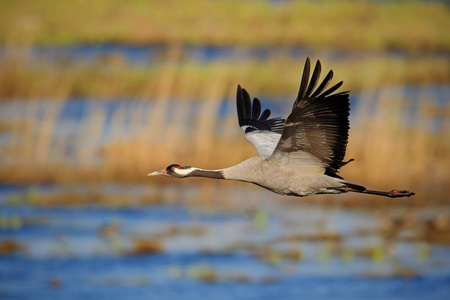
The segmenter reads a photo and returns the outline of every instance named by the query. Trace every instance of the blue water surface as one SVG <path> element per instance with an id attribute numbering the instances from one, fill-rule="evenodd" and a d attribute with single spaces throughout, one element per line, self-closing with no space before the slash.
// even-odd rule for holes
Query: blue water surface
<path id="1" fill-rule="evenodd" d="M 320 258 L 322 252 L 328 247 L 326 242 L 277 243 L 277 248 L 292 247 L 302 250 L 303 256 L 300 261 L 265 261 L 244 247 L 228 250 L 228 245 L 250 242 L 260 246 L 285 235 L 317 231 L 316 223 L 322 218 L 331 229 L 345 236 L 345 243 L 364 248 L 376 237 L 361 237 L 356 234 L 358 230 L 374 228 L 376 224 L 370 211 L 331 210 L 314 206 L 285 207 L 276 203 L 266 208 L 267 222 L 263 227 L 255 225 L 254 216 L 243 211 L 227 212 L 205 212 L 182 205 L 165 205 L 140 207 L 108 208 L 99 206 L 81 207 L 40 207 L 10 204 L 10 196 L 22 188 L 9 186 L 1 190 L 0 216 L 1 220 L 0 241 L 13 240 L 25 246 L 23 250 L 0 256 L 0 299 L 136 299 L 238 299 L 446 299 L 450 290 L 450 246 L 432 246 L 430 257 L 423 262 L 414 258 L 421 244 L 413 242 L 400 242 L 397 246 L 398 253 L 395 261 L 386 260 L 379 262 L 359 257 L 346 261 L 338 257 Z M 134 237 L 156 237 L 169 228 L 186 229 L 195 226 L 205 229 L 197 235 L 177 233 L 159 238 L 165 248 L 162 253 L 139 254 L 131 252 Z M 213 270 L 216 277 L 208 282 L 197 275 L 203 270 Z M 114 238 L 103 237 L 100 232 L 105 227 L 118 228 Z M 398 273 L 396 263 L 406 267 L 412 273 Z M 21 218 L 20 226 L 9 225 L 14 218 Z M 41 194 L 50 187 L 42 187 Z"/>

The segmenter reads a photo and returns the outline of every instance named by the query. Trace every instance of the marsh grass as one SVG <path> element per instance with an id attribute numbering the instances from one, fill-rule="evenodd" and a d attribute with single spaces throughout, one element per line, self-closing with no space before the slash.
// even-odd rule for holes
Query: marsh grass
<path id="1" fill-rule="evenodd" d="M 298 59 L 287 56 L 280 50 L 263 61 L 256 59 L 236 59 L 218 60 L 207 63 L 184 57 L 183 48 L 171 46 L 161 59 L 153 64 L 129 65 L 122 56 L 111 54 L 89 63 L 69 60 L 53 61 L 44 58 L 32 60 L 27 53 L 6 54 L 0 57 L 0 101 L 15 99 L 66 99 L 70 97 L 111 98 L 158 98 L 195 99 L 204 92 L 206 85 L 215 84 L 211 79 L 219 78 L 224 89 L 229 93 L 220 96 L 228 96 L 237 85 L 241 84 L 250 91 L 255 91 L 266 96 L 282 96 L 295 93 L 298 89 L 299 73 L 304 64 L 304 58 Z M 355 90 L 378 88 L 383 86 L 440 84 L 447 83 L 450 76 L 447 57 L 422 55 L 421 56 L 367 55 L 346 59 L 334 59 L 330 56 L 314 51 L 311 60 L 320 59 L 324 66 L 332 66 L 334 72 L 339 75 L 339 80 L 344 80 L 346 89 Z M 236 50 L 234 57 L 239 57 L 239 50 Z M 157 105 L 164 106 L 164 101 L 159 101 Z M 159 117 L 155 116 L 152 120 L 156 121 Z"/>
<path id="2" fill-rule="evenodd" d="M 1 3 L 2 19 L 0 23 L 0 43 L 65 45 L 85 43 L 129 43 L 134 44 L 185 43 L 199 45 L 307 45 L 314 48 L 361 49 L 385 50 L 390 49 L 400 49 L 411 52 L 444 50 L 450 48 L 450 39 L 447 33 L 449 27 L 448 8 L 445 3 L 434 1 L 305 1 L 217 1 L 195 0 L 185 1 L 181 4 L 176 1 L 146 1 L 142 0 L 124 1 L 80 1 L 72 3 L 52 0 L 48 1 L 6 1 Z"/>
<path id="3" fill-rule="evenodd" d="M 59 118 L 64 102 L 42 102 L 35 100 L 22 105 L 26 110 L 24 118 L 10 123 L 3 121 L 11 138 L 0 145 L 1 158 L 0 181 L 11 183 L 58 183 L 62 184 L 114 182 L 131 183 L 135 182 L 165 184 L 172 182 L 163 178 L 147 178 L 145 174 L 174 163 L 212 169 L 228 167 L 256 154 L 252 146 L 245 140 L 236 123 L 234 108 L 234 88 L 224 83 L 227 75 L 226 69 L 221 75 L 213 76 L 207 85 L 201 86 L 187 80 L 181 85 L 185 90 L 196 89 L 202 97 L 195 101 L 187 99 L 174 101 L 169 91 L 174 83 L 170 71 L 153 84 L 159 86 L 160 94 L 151 105 L 144 101 L 134 101 L 132 105 L 122 105 L 110 114 L 100 106 L 89 111 L 78 124 Z M 425 95 L 421 96 L 415 109 L 403 94 L 387 92 L 365 96 L 355 110 L 346 157 L 356 159 L 340 171 L 347 180 L 375 189 L 403 188 L 415 191 L 417 195 L 413 199 L 419 203 L 449 201 L 445 191 L 448 184 L 450 157 L 450 146 L 448 136 L 448 121 L 450 113 L 447 106 L 439 106 Z M 175 182 L 179 185 L 198 184 L 200 191 L 197 195 L 199 203 L 205 204 L 216 198 L 232 198 L 230 191 L 239 183 L 187 179 Z M 47 197 L 41 201 L 55 204 L 71 200 L 84 204 L 93 193 L 85 195 Z M 228 100 L 227 114 L 219 116 L 219 105 L 224 97 Z M 97 196 L 95 201 L 120 203 L 116 198 Z M 59 128 L 71 128 L 65 134 L 57 133 Z M 406 123 L 404 111 L 413 112 Z M 429 124 L 436 120 L 440 120 L 440 128 Z M 350 200 L 345 205 L 354 205 Z M 165 196 L 158 195 L 155 200 Z"/>
<path id="4" fill-rule="evenodd" d="M 215 61 L 206 63 L 184 58 L 183 47 L 175 46 L 170 48 L 158 64 L 147 66 L 128 65 L 121 56 L 114 55 L 103 57 L 94 63 L 36 61 L 31 60 L 28 51 L 7 53 L 0 59 L 0 97 L 4 108 L 19 107 L 17 111 L 1 118 L 0 129 L 3 138 L 0 147 L 0 182 L 33 184 L 46 183 L 70 184 L 115 182 L 122 183 L 170 183 L 166 178 L 146 178 L 147 173 L 174 163 L 212 169 L 228 167 L 257 154 L 252 146 L 246 141 L 238 127 L 235 112 L 235 91 L 237 84 L 242 84 L 254 96 L 295 95 L 304 61 L 280 56 L 269 57 L 266 61 L 246 60 Z M 348 180 L 375 189 L 405 188 L 415 191 L 419 202 L 434 201 L 446 201 L 445 188 L 448 183 L 450 156 L 448 108 L 438 104 L 426 94 L 420 95 L 416 108 L 403 94 L 369 93 L 387 86 L 448 83 L 449 71 L 444 57 L 423 56 L 419 57 L 380 55 L 371 55 L 339 60 L 321 59 L 324 69 L 332 67 L 338 79 L 345 81 L 345 90 L 360 90 L 365 97 L 352 113 L 355 118 L 351 129 L 347 157 L 357 160 L 342 169 L 342 175 Z M 199 204 L 207 206 L 212 202 L 230 203 L 235 183 L 190 179 L 177 181 L 177 185 L 199 184 L 199 192 L 193 196 Z M 67 99 L 72 97 L 87 97 L 90 104 L 79 121 L 62 118 Z M 38 198 L 41 204 L 86 203 L 93 194 L 69 194 Z M 111 111 L 102 103 L 101 99 L 120 99 L 118 108 Z M 98 202 L 125 204 L 118 197 L 98 197 Z M 429 124 L 438 119 L 443 126 L 434 128 Z M 218 113 L 225 99 L 227 113 Z M 357 204 L 350 197 L 345 204 L 350 207 Z M 405 122 L 405 111 L 412 113 Z M 330 197 L 322 197 L 323 201 L 329 201 Z M 159 201 L 160 196 L 149 201 Z M 123 193 L 125 199 L 133 199 Z"/>

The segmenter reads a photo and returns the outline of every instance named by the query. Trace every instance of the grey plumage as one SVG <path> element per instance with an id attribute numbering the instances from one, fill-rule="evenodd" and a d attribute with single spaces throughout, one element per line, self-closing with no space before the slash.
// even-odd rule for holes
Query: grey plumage
<path id="1" fill-rule="evenodd" d="M 286 120 L 281 118 L 269 118 L 271 110 L 265 109 L 261 114 L 261 102 L 256 98 L 252 101 L 247 91 L 238 85 L 236 99 L 239 125 L 244 130 L 246 139 L 254 145 L 259 155 L 229 168 L 217 170 L 205 170 L 193 167 L 184 167 L 174 164 L 162 170 L 151 173 L 148 175 L 162 175 L 175 178 L 196 177 L 236 180 L 253 183 L 279 194 L 299 196 L 304 196 L 314 194 L 336 194 L 348 192 L 355 192 L 379 195 L 391 197 L 401 197 L 414 195 L 414 193 L 403 190 L 394 190 L 386 192 L 368 190 L 364 187 L 345 181 L 337 174 L 339 169 L 351 161 L 343 162 L 348 140 L 349 120 L 349 91 L 334 93 L 343 83 L 342 81 L 327 89 L 333 77 L 333 71 L 329 72 L 316 90 L 316 86 L 320 82 L 321 64 L 318 60 L 310 80 L 310 62 L 308 57 L 305 64 L 298 94 L 294 103 L 291 113 Z"/>

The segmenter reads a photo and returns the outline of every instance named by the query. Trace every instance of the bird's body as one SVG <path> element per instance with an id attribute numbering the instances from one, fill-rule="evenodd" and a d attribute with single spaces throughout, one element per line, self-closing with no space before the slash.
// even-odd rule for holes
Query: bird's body
<path id="1" fill-rule="evenodd" d="M 335 193 L 340 193 L 335 189 L 343 186 L 340 179 L 331 177 L 327 175 L 323 174 L 323 169 L 316 166 L 307 166 L 299 168 L 294 166 L 287 166 L 278 161 L 266 156 L 257 156 L 246 160 L 230 168 L 225 169 L 221 171 L 226 179 L 236 180 L 253 183 L 258 185 L 278 194 L 287 195 L 304 196 L 312 194 Z"/>
<path id="2" fill-rule="evenodd" d="M 270 110 L 266 109 L 261 114 L 261 105 L 259 100 L 255 98 L 252 102 L 248 93 L 238 85 L 237 92 L 237 108 L 240 127 L 244 130 L 246 139 L 254 145 L 259 155 L 248 159 L 234 166 L 218 170 L 206 170 L 188 166 L 182 167 L 176 164 L 170 165 L 165 169 L 148 174 L 151 175 L 162 175 L 175 178 L 194 177 L 202 177 L 243 181 L 255 184 L 282 195 L 304 196 L 316 194 L 335 194 L 344 193 L 348 191 L 394 197 L 412 196 L 414 193 L 402 190 L 393 190 L 389 192 L 372 191 L 344 180 L 337 174 L 339 169 L 350 161 L 343 161 L 348 140 L 349 120 L 349 92 L 333 93 L 342 85 L 342 81 L 327 90 L 326 88 L 334 75 L 331 70 L 317 88 L 321 71 L 321 66 L 319 60 L 309 81 L 310 63 L 307 58 L 299 91 L 291 113 L 287 119 L 277 118 L 269 119 Z"/>

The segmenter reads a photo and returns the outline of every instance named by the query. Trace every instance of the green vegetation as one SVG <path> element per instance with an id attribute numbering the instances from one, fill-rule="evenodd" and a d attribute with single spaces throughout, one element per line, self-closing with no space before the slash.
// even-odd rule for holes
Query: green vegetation
<path id="1" fill-rule="evenodd" d="M 203 86 L 211 84 L 211 78 L 218 77 L 226 90 L 232 91 L 239 82 L 253 93 L 276 96 L 293 94 L 297 89 L 304 58 L 298 59 L 289 58 L 286 52 L 289 47 L 298 46 L 312 49 L 311 59 L 319 58 L 336 72 L 344 82 L 347 89 L 354 90 L 391 85 L 441 84 L 449 82 L 450 74 L 446 53 L 450 48 L 450 36 L 446 31 L 450 26 L 447 6 L 441 3 L 420 1 L 303 1 L 289 1 L 278 3 L 267 1 L 218 1 L 190 0 L 180 3 L 176 1 L 79 1 L 75 3 L 62 1 L 0 1 L 0 42 L 6 50 L 0 59 L 0 99 L 20 98 L 117 97 L 156 98 L 165 93 L 177 98 L 198 98 Z M 63 59 L 56 61 L 30 59 L 28 50 L 37 45 L 57 46 L 86 44 L 121 43 L 140 45 L 167 45 L 167 52 L 156 58 L 157 62 L 149 66 L 129 65 L 121 55 L 104 55 L 92 62 Z M 256 46 L 269 47 L 276 46 L 279 51 L 263 61 L 253 59 L 203 62 L 190 58 L 184 50 L 187 45 L 204 45 L 231 46 L 238 55 L 240 49 Z M 331 58 L 323 53 L 332 49 L 351 50 L 351 58 Z M 385 55 L 388 50 L 400 50 L 403 55 Z"/>
<path id="2" fill-rule="evenodd" d="M 56 45 L 66 45 L 84 43 L 124 43 L 141 44 L 174 43 L 206 45 L 301 45 L 315 48 L 364 49 L 384 50 L 389 49 L 401 49 L 405 51 L 425 51 L 446 50 L 450 48 L 450 37 L 447 33 L 450 23 L 448 16 L 448 6 L 442 3 L 419 1 L 319 1 L 287 1 L 273 4 L 269 1 L 208 1 L 204 0 L 172 1 L 147 1 L 143 0 L 125 1 L 111 1 L 107 0 L 70 2 L 53 0 L 45 1 L 30 1 L 1 1 L 0 6 L 2 16 L 0 23 L 0 44 L 25 43 Z"/>

